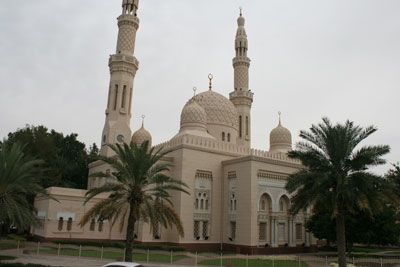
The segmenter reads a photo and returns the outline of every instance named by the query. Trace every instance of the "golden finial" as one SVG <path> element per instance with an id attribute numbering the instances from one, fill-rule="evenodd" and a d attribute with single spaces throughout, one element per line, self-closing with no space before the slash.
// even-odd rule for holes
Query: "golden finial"
<path id="1" fill-rule="evenodd" d="M 242 16 L 242 9 L 244 8 L 240 7 L 239 6 L 240 12 L 240 16 Z"/>
<path id="2" fill-rule="evenodd" d="M 209 81 L 209 89 L 211 92 L 212 88 L 212 84 L 213 76 L 211 73 L 208 75 Z"/>
<path id="3" fill-rule="evenodd" d="M 144 123 L 145 115 L 143 115 L 141 116 L 142 120 L 142 128 L 144 128 Z"/>
<path id="4" fill-rule="evenodd" d="M 281 113 L 279 110 L 278 114 L 279 118 L 279 125 L 277 126 L 281 126 Z"/>
<path id="5" fill-rule="evenodd" d="M 194 94 L 193 99 L 193 103 L 196 103 L 196 95 L 197 87 L 193 87 L 193 89 L 192 89 Z"/>

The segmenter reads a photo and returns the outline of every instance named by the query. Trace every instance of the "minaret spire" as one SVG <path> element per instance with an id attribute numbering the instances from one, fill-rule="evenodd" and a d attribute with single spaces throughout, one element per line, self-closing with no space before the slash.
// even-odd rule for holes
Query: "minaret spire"
<path id="1" fill-rule="evenodd" d="M 110 77 L 110 83 L 108 97 L 108 102 L 106 110 L 106 119 L 102 137 L 102 141 L 101 154 L 105 156 L 112 156 L 113 152 L 106 144 L 111 144 L 128 142 L 131 138 L 130 119 L 131 119 L 132 99 L 134 79 L 139 66 L 139 62 L 134 56 L 136 33 L 139 27 L 139 20 L 137 16 L 139 4 L 139 0 L 122 0 L 122 13 L 118 18 L 118 40 L 115 54 L 111 55 L 109 59 Z"/>
<path id="2" fill-rule="evenodd" d="M 245 23 L 245 18 L 243 17 L 242 8 L 240 8 L 240 14 L 237 20 L 238 27 L 235 40 L 235 58 L 233 58 L 234 78 L 234 91 L 230 95 L 230 99 L 237 109 L 238 115 L 239 129 L 237 144 L 247 146 L 245 147 L 250 147 L 251 135 L 251 118 L 250 116 L 253 99 L 253 94 L 249 89 L 249 74 L 250 60 L 247 56 L 248 48 L 248 41 L 246 32 L 244 27 Z"/>

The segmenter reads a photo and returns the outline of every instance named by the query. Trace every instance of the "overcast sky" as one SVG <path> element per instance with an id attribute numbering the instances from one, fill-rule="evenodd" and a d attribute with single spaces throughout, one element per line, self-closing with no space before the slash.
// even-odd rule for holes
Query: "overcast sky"
<path id="1" fill-rule="evenodd" d="M 282 124 L 291 130 L 294 142 L 299 140 L 298 133 L 327 116 L 334 122 L 342 122 L 349 119 L 362 126 L 375 125 L 380 129 L 363 144 L 389 144 L 392 150 L 387 159 L 393 163 L 400 161 L 400 128 L 399 124 L 400 72 L 400 0 L 336 0 L 332 1 L 308 0 L 140 0 L 138 16 L 141 21 L 136 41 L 135 57 L 141 62 L 135 79 L 131 128 L 135 131 L 140 126 L 142 113 L 146 115 L 145 127 L 151 132 L 154 144 L 167 141 L 178 132 L 180 113 L 185 103 L 192 95 L 192 86 L 199 88 L 198 93 L 207 90 L 209 72 L 214 75 L 214 90 L 226 96 L 233 90 L 233 74 L 232 61 L 239 6 L 243 6 L 249 43 L 249 56 L 252 61 L 250 69 L 250 88 L 255 93 L 252 111 L 252 148 L 269 150 L 269 133 L 278 123 L 278 111 L 282 112 Z M 118 28 L 116 19 L 121 13 L 121 0 L 6 0 L 0 2 L 0 138 L 26 124 L 43 125 L 66 134 L 74 132 L 88 146 L 94 142 L 99 145 L 104 124 L 109 78 L 108 57 L 115 52 Z M 387 165 L 376 170 L 382 174 L 391 166 Z"/>

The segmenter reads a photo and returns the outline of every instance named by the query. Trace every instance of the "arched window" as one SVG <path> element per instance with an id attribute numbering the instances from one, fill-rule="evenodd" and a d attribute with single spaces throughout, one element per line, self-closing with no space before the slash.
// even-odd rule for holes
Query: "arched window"
<path id="1" fill-rule="evenodd" d="M 122 97 L 121 108 L 125 108 L 126 94 L 126 86 L 125 84 L 123 88 Z"/>
<path id="2" fill-rule="evenodd" d="M 101 232 L 103 231 L 103 220 L 100 220 L 99 223 L 98 227 L 98 231 Z"/>
<path id="3" fill-rule="evenodd" d="M 107 108 L 110 108 L 110 104 L 111 90 L 111 86 L 110 84 L 108 95 Z"/>
<path id="4" fill-rule="evenodd" d="M 205 202 L 205 209 L 208 210 L 208 199 L 206 199 Z"/>
<path id="5" fill-rule="evenodd" d="M 196 198 L 195 209 L 198 209 L 199 207 L 199 200 L 200 199 Z"/>
<path id="6" fill-rule="evenodd" d="M 249 134 L 249 119 L 247 115 L 246 117 L 246 136 L 250 135 Z"/>
<path id="7" fill-rule="evenodd" d="M 202 198 L 200 204 L 200 209 L 202 210 L 204 207 L 204 201 Z"/>
<path id="8" fill-rule="evenodd" d="M 67 231 L 71 231 L 72 227 L 72 218 L 70 217 L 67 222 Z"/>
<path id="9" fill-rule="evenodd" d="M 222 132 L 222 141 L 225 141 L 225 132 Z"/>
<path id="10" fill-rule="evenodd" d="M 132 88 L 130 88 L 129 101 L 129 113 L 131 113 L 132 101 Z"/>
<path id="11" fill-rule="evenodd" d="M 280 199 L 279 204 L 279 209 L 282 213 L 284 210 L 284 203 L 282 199 Z"/>
<path id="12" fill-rule="evenodd" d="M 90 231 L 94 231 L 95 229 L 95 220 L 93 217 L 90 222 Z"/>
<path id="13" fill-rule="evenodd" d="M 114 108 L 112 109 L 116 110 L 118 97 L 118 85 L 115 85 L 115 89 L 114 102 Z"/>
<path id="14" fill-rule="evenodd" d="M 266 209 L 266 205 L 264 204 L 266 204 L 264 199 L 262 199 L 261 204 L 261 210 L 265 210 Z"/>
<path id="15" fill-rule="evenodd" d="M 228 133 L 227 136 L 227 141 L 230 142 L 230 133 Z"/>
<path id="16" fill-rule="evenodd" d="M 239 137 L 242 138 L 242 116 L 239 116 Z"/>
<path id="17" fill-rule="evenodd" d="M 60 217 L 58 221 L 58 230 L 61 231 L 62 231 L 63 227 L 63 217 Z"/>

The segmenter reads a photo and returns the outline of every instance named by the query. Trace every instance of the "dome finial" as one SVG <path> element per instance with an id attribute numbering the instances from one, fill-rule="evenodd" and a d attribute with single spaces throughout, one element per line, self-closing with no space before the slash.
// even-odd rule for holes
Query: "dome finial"
<path id="1" fill-rule="evenodd" d="M 208 75 L 209 81 L 209 89 L 211 92 L 212 88 L 212 84 L 213 76 L 211 73 Z"/>
<path id="2" fill-rule="evenodd" d="M 196 103 L 196 95 L 197 87 L 193 87 L 193 89 L 192 89 L 194 94 L 193 99 L 193 103 Z"/>
<path id="3" fill-rule="evenodd" d="M 239 7 L 240 11 L 240 16 L 242 16 L 242 12 L 243 8 L 241 6 Z"/>
<path id="4" fill-rule="evenodd" d="M 282 126 L 281 123 L 281 113 L 279 110 L 278 114 L 279 118 L 279 122 L 278 126 Z"/>
<path id="5" fill-rule="evenodd" d="M 145 115 L 143 115 L 141 116 L 142 120 L 142 128 L 144 128 L 144 123 Z"/>

